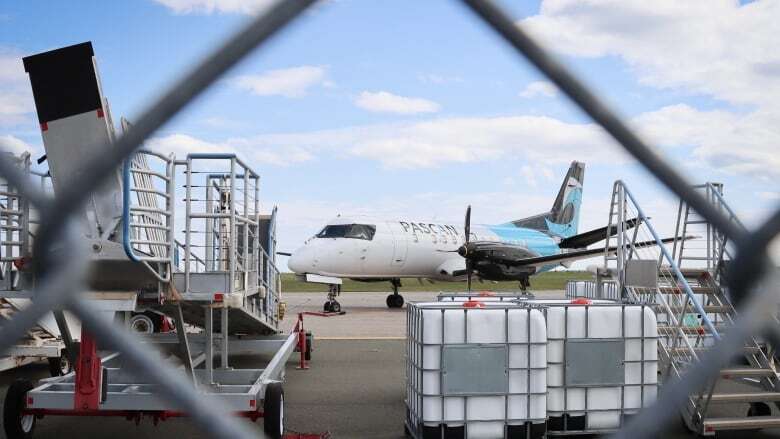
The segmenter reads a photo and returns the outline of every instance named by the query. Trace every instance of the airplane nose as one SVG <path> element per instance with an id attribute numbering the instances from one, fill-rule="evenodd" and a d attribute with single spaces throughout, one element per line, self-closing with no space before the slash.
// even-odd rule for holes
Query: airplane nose
<path id="1" fill-rule="evenodd" d="M 292 271 L 296 273 L 305 273 L 307 269 L 311 267 L 311 259 L 310 255 L 311 253 L 306 247 L 302 247 L 295 251 L 294 251 L 288 260 L 288 268 Z"/>

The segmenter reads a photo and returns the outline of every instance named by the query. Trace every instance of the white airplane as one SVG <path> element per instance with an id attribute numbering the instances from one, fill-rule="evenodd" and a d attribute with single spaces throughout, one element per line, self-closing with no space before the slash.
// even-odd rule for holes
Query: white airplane
<path id="1" fill-rule="evenodd" d="M 398 292 L 402 278 L 411 278 L 452 281 L 467 281 L 470 291 L 472 272 L 480 279 L 494 281 L 517 280 L 523 290 L 530 285 L 529 276 L 553 269 L 562 265 L 568 267 L 572 261 L 605 253 L 605 248 L 585 249 L 589 245 L 605 239 L 607 235 L 607 227 L 577 234 L 584 175 L 584 163 L 572 162 L 553 205 L 549 212 L 497 225 L 470 225 L 470 206 L 467 210 L 464 231 L 449 222 L 400 219 L 390 220 L 366 216 L 340 216 L 328 222 L 322 230 L 289 255 L 288 267 L 298 275 L 306 279 L 308 275 L 364 281 L 390 281 L 394 290 L 386 299 L 387 307 L 398 308 L 403 307 L 404 299 Z M 340 311 L 340 305 L 334 298 L 340 293 L 340 285 L 333 284 L 324 307 L 325 311 Z M 638 245 L 653 245 L 656 243 L 641 243 Z"/>

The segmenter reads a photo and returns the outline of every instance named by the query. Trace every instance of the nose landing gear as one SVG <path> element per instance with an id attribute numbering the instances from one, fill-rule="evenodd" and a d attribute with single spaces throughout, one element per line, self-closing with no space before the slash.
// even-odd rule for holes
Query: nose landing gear
<path id="1" fill-rule="evenodd" d="M 331 284 L 329 288 L 327 299 L 323 307 L 324 312 L 332 312 L 337 313 L 341 312 L 341 306 L 339 302 L 334 299 L 339 295 L 340 295 L 341 285 Z"/>
<path id="2" fill-rule="evenodd" d="M 388 295 L 386 299 L 386 305 L 390 308 L 399 308 L 403 307 L 404 302 L 404 298 L 398 292 L 401 283 L 400 279 L 393 279 L 390 281 L 393 288 L 393 294 Z"/>

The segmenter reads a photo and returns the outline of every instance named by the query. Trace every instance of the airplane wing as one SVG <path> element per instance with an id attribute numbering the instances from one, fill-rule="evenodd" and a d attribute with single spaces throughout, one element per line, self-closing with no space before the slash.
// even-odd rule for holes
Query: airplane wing
<path id="1" fill-rule="evenodd" d="M 598 248 L 596 249 L 589 249 L 573 251 L 554 255 L 520 259 L 516 261 L 506 264 L 513 266 L 540 266 L 558 263 L 570 262 L 591 257 L 605 253 L 605 248 Z M 635 248 L 651 247 L 657 245 L 657 241 L 646 241 L 633 244 Z M 661 240 L 664 244 L 672 242 L 677 238 L 668 238 Z M 611 253 L 615 253 L 618 247 L 611 247 L 607 250 Z"/>
<path id="2" fill-rule="evenodd" d="M 607 238 L 607 231 L 609 228 L 609 236 L 614 236 L 617 232 L 617 226 L 606 226 L 601 228 L 593 230 L 569 237 L 561 240 L 557 245 L 561 248 L 577 248 L 582 249 Z M 637 225 L 639 220 L 638 218 L 634 218 L 626 221 L 626 230 L 631 228 Z"/>

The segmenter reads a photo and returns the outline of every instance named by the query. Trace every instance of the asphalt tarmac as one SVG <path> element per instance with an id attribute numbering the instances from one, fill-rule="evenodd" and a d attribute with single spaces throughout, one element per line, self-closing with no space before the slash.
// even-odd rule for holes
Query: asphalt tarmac
<path id="1" fill-rule="evenodd" d="M 305 326 L 315 332 L 313 359 L 308 370 L 298 370 L 294 361 L 289 362 L 286 369 L 285 396 L 285 415 L 288 432 L 319 433 L 329 431 L 334 438 L 403 438 L 404 400 L 404 337 L 405 310 L 388 310 L 383 302 L 387 293 L 345 293 L 339 299 L 347 313 L 341 316 L 324 318 L 305 315 Z M 47 417 L 37 422 L 35 438 L 109 438 L 113 439 L 168 438 L 198 438 L 205 437 L 188 418 L 170 419 L 155 426 L 147 418 L 139 424 L 116 418 L 79 418 Z M 320 310 L 325 299 L 321 293 L 292 293 L 285 296 L 289 309 L 285 325 L 291 325 L 297 312 Z M 0 373 L 0 395 L 4 396 L 6 387 L 16 378 L 40 379 L 48 376 L 48 367 L 43 363 Z M 683 438 L 694 437 L 676 420 L 660 437 Z M 738 433 L 718 435 L 725 438 L 749 437 L 764 438 L 780 438 L 780 430 L 755 432 L 748 436 Z M 231 358 L 231 365 L 238 367 L 262 367 L 262 360 L 252 357 Z M 434 298 L 436 293 L 406 293 L 407 300 L 426 301 Z M 253 426 L 258 432 L 262 432 L 262 419 Z M 544 293 L 548 297 L 560 297 L 560 292 Z"/>

